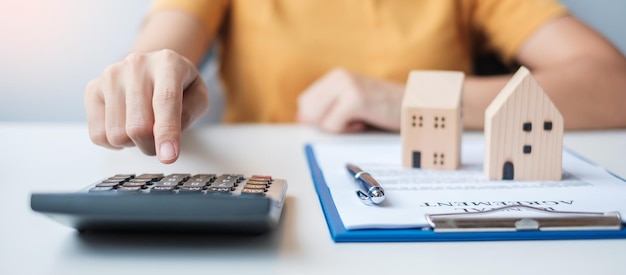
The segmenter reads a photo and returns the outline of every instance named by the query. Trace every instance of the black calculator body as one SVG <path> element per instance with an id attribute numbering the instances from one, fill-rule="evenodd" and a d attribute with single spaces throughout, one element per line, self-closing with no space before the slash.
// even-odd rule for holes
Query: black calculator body
<path id="1" fill-rule="evenodd" d="M 259 234 L 267 232 L 276 227 L 281 218 L 287 186 L 287 181 L 280 179 L 274 179 L 270 176 L 257 176 L 245 177 L 239 174 L 226 174 L 222 175 L 210 174 L 172 174 L 168 175 L 158 174 L 120 174 L 99 181 L 79 191 L 66 193 L 31 193 L 31 210 L 44 214 L 57 221 L 80 231 L 166 231 L 239 233 Z"/>

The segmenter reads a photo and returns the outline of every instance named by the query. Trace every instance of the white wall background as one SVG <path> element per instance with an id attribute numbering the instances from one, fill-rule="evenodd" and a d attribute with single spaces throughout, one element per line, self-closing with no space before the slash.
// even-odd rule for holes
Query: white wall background
<path id="1" fill-rule="evenodd" d="M 129 48 L 151 1 L 144 0 L 0 0 L 0 75 L 0 121 L 85 121 L 83 105 L 83 95 L 85 84 L 100 74 L 106 66 L 121 59 Z M 561 0 L 576 15 L 604 34 L 626 54 L 626 0 Z M 203 121 L 217 121 L 221 111 L 219 94 L 214 94 L 210 113 Z M 210 80 L 215 71 L 214 67 L 204 70 L 204 75 Z M 219 92 L 212 80 L 212 93 Z"/>
<path id="2" fill-rule="evenodd" d="M 86 121 L 83 100 L 84 87 L 92 79 L 100 75 L 107 66 L 123 58 L 130 47 L 143 19 L 151 4 L 150 0 L 0 0 L 0 61 L 0 121 Z M 210 111 L 202 121 L 219 121 L 221 114 L 219 89 L 215 85 L 215 66 L 209 66 L 202 71 L 206 79 L 212 80 L 209 86 L 213 94 Z"/>

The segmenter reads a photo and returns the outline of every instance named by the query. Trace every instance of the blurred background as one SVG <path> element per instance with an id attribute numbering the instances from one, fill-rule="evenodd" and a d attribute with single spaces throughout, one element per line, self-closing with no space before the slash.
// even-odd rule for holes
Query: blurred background
<path id="1" fill-rule="evenodd" d="M 123 58 L 130 47 L 143 19 L 151 4 L 151 0 L 0 0 L 0 121 L 43 122 L 65 121 L 85 122 L 83 99 L 84 87 L 92 79 L 98 76 L 109 65 Z M 622 52 L 626 54 L 626 0 L 560 0 L 569 8 L 571 12 L 603 34 L 617 46 Z M 221 90 L 215 76 L 216 70 L 215 63 L 210 62 L 201 69 L 211 92 L 211 105 L 209 113 L 199 122 L 204 123 L 211 123 L 221 120 Z"/>

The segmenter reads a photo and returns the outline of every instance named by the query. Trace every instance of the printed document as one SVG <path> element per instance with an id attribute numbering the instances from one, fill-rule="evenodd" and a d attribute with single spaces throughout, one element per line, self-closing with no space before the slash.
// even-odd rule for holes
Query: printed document
<path id="1" fill-rule="evenodd" d="M 481 141 L 471 140 L 462 142 L 461 168 L 457 170 L 431 170 L 411 168 L 403 168 L 401 162 L 401 144 L 399 138 L 392 141 L 326 141 L 312 144 L 316 159 L 325 179 L 337 209 L 346 229 L 399 228 L 418 228 L 427 226 L 425 215 L 443 213 L 478 213 L 508 205 L 527 205 L 549 210 L 564 211 L 599 212 L 617 212 L 626 213 L 626 182 L 612 175 L 602 168 L 590 163 L 567 151 L 563 155 L 563 177 L 561 181 L 528 181 L 488 180 L 483 171 L 484 145 Z M 345 165 L 349 162 L 355 164 L 372 175 L 385 190 L 386 199 L 380 206 L 366 206 L 357 198 L 353 179 L 347 171 Z M 526 216 L 530 214 L 537 215 L 522 208 L 512 208 L 499 214 L 503 216 Z"/>

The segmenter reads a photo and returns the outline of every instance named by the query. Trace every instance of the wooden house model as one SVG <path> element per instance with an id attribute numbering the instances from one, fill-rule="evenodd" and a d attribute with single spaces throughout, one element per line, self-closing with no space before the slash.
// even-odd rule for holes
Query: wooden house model
<path id="1" fill-rule="evenodd" d="M 404 167 L 413 168 L 446 169 L 450 170 L 457 169 L 460 165 L 461 135 L 462 131 L 461 102 L 464 77 L 463 72 L 449 71 L 414 71 L 410 72 L 403 99 L 401 113 L 402 158 Z"/>
<path id="2" fill-rule="evenodd" d="M 491 103 L 485 111 L 485 151 L 484 172 L 488 178 L 494 180 L 506 179 L 511 180 L 561 180 L 562 170 L 563 117 L 556 107 L 533 77 L 527 68 L 521 67 Z"/>

